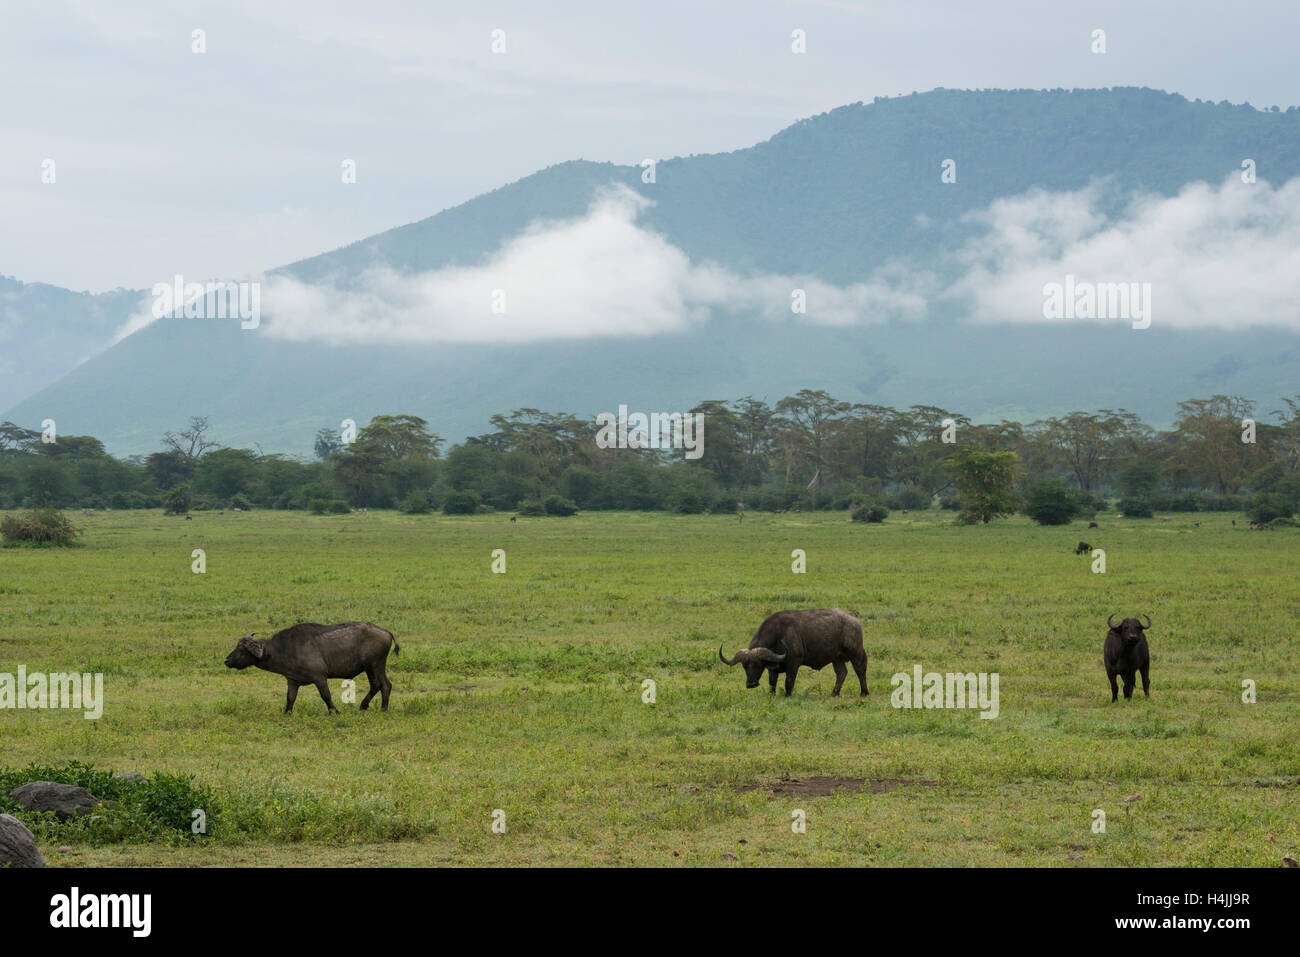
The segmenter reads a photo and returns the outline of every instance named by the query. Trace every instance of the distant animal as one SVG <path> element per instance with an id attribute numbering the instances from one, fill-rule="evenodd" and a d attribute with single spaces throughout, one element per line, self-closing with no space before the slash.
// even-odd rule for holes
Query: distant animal
<path id="1" fill-rule="evenodd" d="M 1088 553 L 1092 550 L 1092 546 L 1088 543 L 1080 541 L 1076 547 L 1075 552 L 1076 555 L 1084 555 Z"/>
<path id="2" fill-rule="evenodd" d="M 258 640 L 253 632 L 240 638 L 235 649 L 224 659 L 227 667 L 241 670 L 251 666 L 285 676 L 288 686 L 285 713 L 291 713 L 300 685 L 314 684 L 330 712 L 336 711 L 328 686 L 328 679 L 352 679 L 365 671 L 369 680 L 369 690 L 359 706 L 365 710 L 376 693 L 382 694 L 382 710 L 387 710 L 392 686 L 386 675 L 386 662 L 389 649 L 400 655 L 400 649 L 392 633 L 370 622 L 350 622 L 336 625 L 300 623 L 277 632 L 270 639 Z"/>
<path id="3" fill-rule="evenodd" d="M 1141 672 L 1144 696 L 1149 697 L 1149 674 L 1150 656 L 1145 631 L 1151 627 L 1151 619 L 1147 615 L 1145 627 L 1137 618 L 1127 618 L 1114 625 L 1112 615 L 1107 619 L 1108 631 L 1103 648 L 1105 668 L 1112 692 L 1112 702 L 1118 701 L 1117 675 L 1124 678 L 1123 690 L 1126 701 L 1131 698 L 1135 684 L 1135 672 Z"/>
<path id="4" fill-rule="evenodd" d="M 517 516 L 512 515 L 509 521 L 514 524 L 517 520 Z"/>
<path id="5" fill-rule="evenodd" d="M 1198 527 L 1197 528 L 1201 527 L 1201 523 L 1198 521 L 1194 523 L 1194 527 Z"/>
<path id="6" fill-rule="evenodd" d="M 186 520 L 192 520 L 192 515 L 188 514 L 185 516 Z"/>
<path id="7" fill-rule="evenodd" d="M 1234 518 L 1232 521 L 1232 526 L 1235 527 L 1236 523 Z"/>
<path id="8" fill-rule="evenodd" d="M 1100 526 L 1094 521 L 1093 521 L 1089 523 L 1088 528 L 1090 529 L 1094 528 L 1098 528 Z"/>
<path id="9" fill-rule="evenodd" d="M 862 697 L 869 694 L 866 678 L 867 655 L 864 650 L 861 623 L 857 618 L 838 608 L 784 611 L 772 614 L 760 625 L 747 648 L 740 650 L 729 660 L 719 647 L 719 660 L 728 665 L 743 664 L 746 675 L 746 688 L 758 688 L 764 669 L 768 672 L 770 691 L 775 693 L 779 673 L 785 673 L 785 696 L 791 696 L 799 667 L 804 666 L 819 670 L 829 664 L 833 666 L 837 678 L 831 696 L 838 696 L 847 674 L 846 663 L 851 663 L 857 675 Z"/>

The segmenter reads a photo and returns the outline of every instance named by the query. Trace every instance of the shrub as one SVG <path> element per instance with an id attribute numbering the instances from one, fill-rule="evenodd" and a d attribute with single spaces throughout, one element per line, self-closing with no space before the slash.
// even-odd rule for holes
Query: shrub
<path id="1" fill-rule="evenodd" d="M 894 509 L 923 510 L 930 508 L 932 497 L 928 491 L 915 486 L 910 486 L 897 491 L 886 500 L 889 507 Z"/>
<path id="2" fill-rule="evenodd" d="M 1257 494 L 1252 500 L 1248 512 L 1251 523 L 1269 523 L 1281 518 L 1289 518 L 1293 511 L 1284 496 L 1273 493 Z"/>
<path id="3" fill-rule="evenodd" d="M 31 828 L 39 840 L 62 843 L 80 837 L 97 843 L 142 842 L 165 836 L 180 840 L 197 838 L 191 830 L 193 809 L 204 809 L 210 833 L 219 816 L 213 791 L 194 783 L 193 777 L 156 772 L 142 779 L 114 778 L 111 771 L 101 770 L 74 760 L 62 766 L 43 766 L 32 763 L 23 769 L 0 767 L 0 812 L 12 814 Z M 53 814 L 26 811 L 8 796 L 12 789 L 32 781 L 50 781 L 80 786 L 107 803 L 98 807 L 94 813 L 60 822 Z"/>
<path id="4" fill-rule="evenodd" d="M 859 522 L 879 523 L 883 522 L 890 512 L 881 502 L 865 502 L 851 506 L 850 517 L 852 521 Z"/>
<path id="5" fill-rule="evenodd" d="M 526 499 L 518 503 L 517 510 L 519 515 L 527 517 L 539 517 L 547 515 L 541 500 L 531 499 Z"/>
<path id="6" fill-rule="evenodd" d="M 191 492 L 188 484 L 183 483 L 168 491 L 163 499 L 165 514 L 172 515 L 184 514 L 190 511 L 193 503 Z"/>
<path id="7" fill-rule="evenodd" d="M 577 507 L 567 499 L 557 494 L 554 494 L 547 497 L 543 503 L 543 507 L 547 515 L 556 516 L 570 516 L 574 514 L 578 511 Z"/>
<path id="8" fill-rule="evenodd" d="M 233 509 L 236 508 L 245 511 L 251 510 L 253 507 L 249 499 L 242 495 L 238 494 L 232 496 L 229 502 L 229 506 Z"/>
<path id="9" fill-rule="evenodd" d="M 715 498 L 711 504 L 709 511 L 714 514 L 735 514 L 738 510 L 738 503 L 734 495 L 722 494 Z"/>
<path id="10" fill-rule="evenodd" d="M 443 505 L 443 513 L 449 515 L 471 515 L 477 512 L 481 501 L 477 493 L 470 491 L 455 491 L 448 494 Z"/>
<path id="11" fill-rule="evenodd" d="M 1032 484 L 1027 491 L 1023 512 L 1039 524 L 1046 526 L 1056 526 L 1068 524 L 1080 511 L 1079 503 L 1069 489 L 1058 479 L 1048 479 Z"/>
<path id="12" fill-rule="evenodd" d="M 1155 516 L 1151 503 L 1144 499 L 1121 499 L 1117 505 L 1117 509 L 1125 518 L 1151 518 Z"/>
<path id="13" fill-rule="evenodd" d="M 413 490 L 398 504 L 401 511 L 408 514 L 421 515 L 430 513 L 434 509 L 430 494 L 426 491 L 418 490 Z"/>
<path id="14" fill-rule="evenodd" d="M 40 546 L 67 547 L 77 544 L 75 540 L 81 533 L 66 516 L 54 508 L 48 507 L 21 515 L 6 515 L 0 522 L 0 535 L 7 545 L 29 544 Z"/>

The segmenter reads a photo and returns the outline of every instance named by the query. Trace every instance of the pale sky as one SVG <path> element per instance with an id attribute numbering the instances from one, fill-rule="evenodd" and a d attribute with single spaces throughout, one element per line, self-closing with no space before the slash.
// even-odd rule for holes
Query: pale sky
<path id="1" fill-rule="evenodd" d="M 1199 98 L 1285 107 L 1298 103 L 1300 6 L 1291 0 L 1099 2 L 847 2 L 657 0 L 637 6 L 604 2 L 404 2 L 100 3 L 87 0 L 6 0 L 0 32 L 0 274 L 77 289 L 146 288 L 177 273 L 209 277 L 244 277 L 416 220 L 557 162 L 578 158 L 619 163 L 745 148 L 799 119 L 856 101 L 931 89 L 1148 86 Z M 806 30 L 808 53 L 791 54 L 791 30 Z M 1108 53 L 1090 53 L 1090 33 L 1106 29 Z M 356 160 L 357 184 L 343 185 L 339 165 Z M 491 52 L 493 30 L 505 31 L 506 53 Z M 205 30 L 206 53 L 191 52 L 195 29 Z M 42 162 L 54 160 L 56 182 L 42 184 Z"/>

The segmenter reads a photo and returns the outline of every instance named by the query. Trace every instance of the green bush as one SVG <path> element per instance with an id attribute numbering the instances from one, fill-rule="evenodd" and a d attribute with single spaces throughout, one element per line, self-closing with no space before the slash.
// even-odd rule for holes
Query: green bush
<path id="1" fill-rule="evenodd" d="M 52 547 L 68 547 L 77 544 L 75 540 L 81 533 L 65 515 L 56 509 L 47 507 L 21 515 L 6 515 L 0 522 L 0 536 L 7 545 L 18 545 L 25 544 Z"/>
<path id="2" fill-rule="evenodd" d="M 915 486 L 909 486 L 901 489 L 889 496 L 886 500 L 888 507 L 892 509 L 917 511 L 929 509 L 932 501 L 932 496 L 928 491 Z"/>
<path id="3" fill-rule="evenodd" d="M 447 515 L 471 515 L 476 513 L 480 505 L 480 500 L 477 493 L 470 491 L 453 491 L 444 499 L 443 512 Z"/>
<path id="4" fill-rule="evenodd" d="M 193 503 L 191 491 L 188 484 L 183 483 L 168 491 L 163 499 L 165 514 L 172 515 L 184 514 L 190 511 Z"/>
<path id="5" fill-rule="evenodd" d="M 1289 518 L 1293 512 L 1289 503 L 1283 495 L 1272 493 L 1257 494 L 1252 500 L 1248 512 L 1251 523 L 1263 523 L 1267 524 L 1281 518 Z"/>
<path id="6" fill-rule="evenodd" d="M 527 499 L 518 503 L 517 510 L 519 515 L 527 517 L 541 517 L 546 515 L 545 509 L 541 501 L 534 499 Z"/>
<path id="7" fill-rule="evenodd" d="M 31 828 L 39 841 L 62 843 L 79 838 L 94 843 L 143 842 L 165 836 L 195 838 L 192 828 L 194 810 L 202 810 L 206 818 L 206 832 L 211 833 L 218 817 L 215 798 L 212 790 L 195 784 L 192 776 L 174 775 L 158 772 L 141 779 L 114 778 L 112 773 L 74 760 L 65 765 L 45 766 L 33 763 L 24 768 L 0 767 L 0 813 L 12 814 Z M 38 813 L 25 810 L 8 796 L 13 789 L 34 781 L 49 781 L 82 787 L 106 803 L 95 808 L 91 813 L 60 822 L 52 812 Z"/>
<path id="8" fill-rule="evenodd" d="M 430 494 L 426 491 L 416 490 L 411 492 L 398 504 L 401 511 L 408 514 L 421 515 L 430 513 L 434 507 Z"/>
<path id="9" fill-rule="evenodd" d="M 1125 518 L 1154 518 L 1154 511 L 1150 502 L 1144 499 L 1121 499 L 1116 506 L 1118 510 Z"/>
<path id="10" fill-rule="evenodd" d="M 1070 490 L 1058 479 L 1047 479 L 1033 484 L 1028 488 L 1023 512 L 1039 524 L 1046 526 L 1066 525 L 1081 512 L 1080 505 Z"/>
<path id="11" fill-rule="evenodd" d="M 253 507 L 249 499 L 242 495 L 238 494 L 232 496 L 229 502 L 229 506 L 233 509 L 239 509 L 245 511 L 251 510 Z"/>
<path id="12" fill-rule="evenodd" d="M 570 516 L 574 514 L 578 511 L 577 507 L 567 499 L 557 494 L 554 494 L 547 497 L 543 502 L 543 507 L 547 515 L 554 516 Z"/>
<path id="13" fill-rule="evenodd" d="M 856 522 L 879 523 L 883 522 L 889 513 L 888 509 L 882 504 L 878 502 L 866 502 L 851 506 L 850 513 L 851 520 Z"/>

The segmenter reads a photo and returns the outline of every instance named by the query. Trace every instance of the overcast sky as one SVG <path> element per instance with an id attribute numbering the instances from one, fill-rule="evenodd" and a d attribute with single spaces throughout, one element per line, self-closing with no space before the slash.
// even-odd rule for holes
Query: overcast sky
<path id="1" fill-rule="evenodd" d="M 1202 98 L 1284 107 L 1298 103 L 1300 6 L 1292 0 L 1126 0 L 1122 2 L 847 2 L 661 0 L 637 5 L 602 2 L 397 2 L 115 3 L 5 0 L 0 36 L 0 273 L 77 289 L 145 288 L 180 271 L 188 277 L 246 276 L 413 221 L 559 161 L 577 158 L 619 162 L 744 148 L 807 116 L 855 101 L 935 88 L 1148 86 Z M 1090 32 L 1107 30 L 1107 55 L 1089 53 Z M 790 34 L 806 30 L 808 54 L 792 56 Z M 340 163 L 356 160 L 357 184 L 341 184 Z M 506 53 L 492 53 L 492 30 L 505 31 Z M 191 53 L 195 29 L 205 30 L 206 53 Z M 55 161 L 55 183 L 40 182 L 45 159 Z"/>

